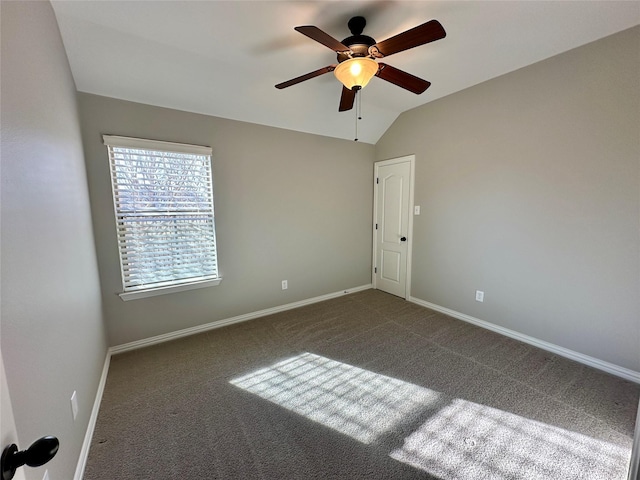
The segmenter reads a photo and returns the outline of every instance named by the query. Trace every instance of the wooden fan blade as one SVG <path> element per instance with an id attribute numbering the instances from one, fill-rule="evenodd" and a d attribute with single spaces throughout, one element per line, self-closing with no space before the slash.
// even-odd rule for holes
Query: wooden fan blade
<path id="1" fill-rule="evenodd" d="M 343 86 L 342 91 L 339 108 L 339 112 L 347 111 L 353 108 L 355 98 L 356 94 L 356 90 L 351 90 Z"/>
<path id="2" fill-rule="evenodd" d="M 275 85 L 276 88 L 281 89 L 294 85 L 326 73 L 332 72 L 335 69 L 336 65 L 331 65 L 317 70 L 295 78 L 279 84 Z"/>
<path id="3" fill-rule="evenodd" d="M 318 28 L 314 26 L 301 26 L 293 28 L 297 31 L 322 44 L 326 46 L 336 52 L 340 52 L 349 51 L 349 47 L 345 46 L 339 41 L 332 37 L 328 34 Z"/>
<path id="4" fill-rule="evenodd" d="M 444 38 L 447 34 L 441 24 L 436 20 L 432 20 L 423 24 L 406 31 L 374 45 L 370 49 L 371 54 L 376 57 L 387 56 L 412 48 Z"/>
<path id="5" fill-rule="evenodd" d="M 412 92 L 416 94 L 421 94 L 432 84 L 427 81 L 403 71 L 383 63 L 379 63 L 379 68 L 376 74 L 378 77 Z"/>

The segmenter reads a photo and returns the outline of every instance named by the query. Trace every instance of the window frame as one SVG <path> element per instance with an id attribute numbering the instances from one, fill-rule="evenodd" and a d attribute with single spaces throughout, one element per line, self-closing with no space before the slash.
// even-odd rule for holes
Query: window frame
<path id="1" fill-rule="evenodd" d="M 218 264 L 218 252 L 216 236 L 213 190 L 212 147 L 111 135 L 103 135 L 103 143 L 107 147 L 111 180 L 111 194 L 113 202 L 118 248 L 118 258 L 120 267 L 122 290 L 118 295 L 124 301 L 219 285 L 222 280 Z M 175 277 L 171 280 L 156 282 L 156 286 L 145 287 L 144 284 L 136 286 L 127 285 L 123 248 L 125 241 L 119 238 L 123 231 L 121 227 L 122 219 L 132 212 L 125 213 L 118 205 L 118 189 L 121 185 L 116 177 L 113 152 L 112 148 L 136 149 L 151 152 L 167 152 L 175 154 L 188 154 L 209 157 L 207 196 L 210 201 L 210 214 L 202 213 L 210 218 L 213 238 L 212 247 L 215 257 L 215 276 L 207 275 L 205 279 L 201 277 L 190 277 L 195 279 L 190 281 L 189 277 Z M 166 210 L 158 209 L 155 213 L 168 212 L 179 215 L 180 210 Z M 167 281 L 176 283 L 167 285 Z"/>

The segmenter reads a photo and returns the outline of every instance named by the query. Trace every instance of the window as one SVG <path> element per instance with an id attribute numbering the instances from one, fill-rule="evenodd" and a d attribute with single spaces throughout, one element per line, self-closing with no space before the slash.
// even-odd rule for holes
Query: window
<path id="1" fill-rule="evenodd" d="M 218 275 L 211 163 L 211 148 L 199 146 L 104 135 L 104 144 L 108 147 L 123 289 L 122 300 L 145 297 L 182 290 L 217 285 L 222 280 Z"/>

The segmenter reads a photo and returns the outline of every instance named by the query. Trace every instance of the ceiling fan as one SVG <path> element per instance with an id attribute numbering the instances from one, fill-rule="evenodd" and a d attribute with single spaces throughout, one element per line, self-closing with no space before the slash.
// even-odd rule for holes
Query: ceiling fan
<path id="1" fill-rule="evenodd" d="M 337 63 L 275 85 L 280 90 L 332 71 L 343 84 L 339 108 L 340 112 L 352 109 L 357 91 L 363 88 L 374 75 L 378 77 L 416 94 L 421 94 L 430 86 L 430 82 L 376 60 L 428 43 L 444 38 L 447 34 L 441 24 L 436 20 L 432 20 L 380 42 L 362 33 L 366 24 L 365 17 L 357 16 L 349 20 L 348 27 L 352 35 L 340 42 L 315 26 L 298 26 L 295 30 L 324 45 L 337 53 Z"/>

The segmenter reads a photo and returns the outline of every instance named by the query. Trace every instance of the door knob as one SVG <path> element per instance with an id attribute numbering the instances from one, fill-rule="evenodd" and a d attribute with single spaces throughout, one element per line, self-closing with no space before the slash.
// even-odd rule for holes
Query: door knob
<path id="1" fill-rule="evenodd" d="M 408 239 L 407 238 L 403 236 L 404 237 L 401 237 L 400 241 L 404 242 Z"/>
<path id="2" fill-rule="evenodd" d="M 16 469 L 24 465 L 32 467 L 38 467 L 43 465 L 53 458 L 57 453 L 59 446 L 59 442 L 57 438 L 52 436 L 46 436 L 35 441 L 27 450 L 19 451 L 16 445 L 12 444 L 6 447 L 2 453 L 1 460 L 1 470 L 2 480 L 11 480 L 14 476 Z"/>

